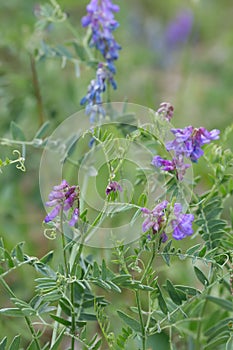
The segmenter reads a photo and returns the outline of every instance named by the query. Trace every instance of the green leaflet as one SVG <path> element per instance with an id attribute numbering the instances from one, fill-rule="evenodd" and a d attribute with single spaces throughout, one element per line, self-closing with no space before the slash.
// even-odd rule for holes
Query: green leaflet
<path id="1" fill-rule="evenodd" d="M 117 312 L 120 318 L 133 330 L 137 333 L 141 333 L 141 328 L 140 323 L 130 316 L 123 312 L 119 310 L 117 310 Z"/>
<path id="2" fill-rule="evenodd" d="M 11 121 L 10 127 L 12 136 L 14 140 L 25 141 L 26 139 L 24 133 L 20 127 L 13 121 Z"/>
<path id="3" fill-rule="evenodd" d="M 168 308 L 166 303 L 164 299 L 160 288 L 158 284 L 157 286 L 158 296 L 158 300 L 159 306 L 163 313 L 166 314 L 168 313 Z"/>
<path id="4" fill-rule="evenodd" d="M 18 350 L 20 346 L 20 335 L 16 335 L 13 339 L 8 349 L 9 350 Z"/>
<path id="5" fill-rule="evenodd" d="M 216 304 L 229 311 L 233 311 L 233 305 L 232 301 L 231 301 L 224 299 L 223 299 L 209 295 L 207 295 L 206 298 L 207 299 L 210 301 L 211 301 Z"/>
<path id="6" fill-rule="evenodd" d="M 167 290 L 168 293 L 174 303 L 178 305 L 181 305 L 183 300 L 186 300 L 186 294 L 182 291 L 175 288 L 170 280 L 167 280 L 166 286 Z"/>
<path id="7" fill-rule="evenodd" d="M 19 317 L 23 317 L 23 315 L 22 311 L 18 308 L 4 308 L 0 309 L 0 314 L 4 314 L 6 316 Z"/>
<path id="8" fill-rule="evenodd" d="M 209 282 L 207 278 L 201 270 L 195 266 L 194 267 L 194 271 L 199 281 L 205 286 L 209 285 Z"/>
<path id="9" fill-rule="evenodd" d="M 51 346 L 50 350 L 57 350 L 59 345 L 60 345 L 61 341 L 62 341 L 63 335 L 65 331 L 65 328 L 63 328 L 56 340 L 52 347 Z"/>

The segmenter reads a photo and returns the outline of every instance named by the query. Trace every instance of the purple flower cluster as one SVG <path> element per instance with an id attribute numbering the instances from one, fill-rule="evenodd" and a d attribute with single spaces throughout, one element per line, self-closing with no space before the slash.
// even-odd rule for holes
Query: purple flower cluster
<path id="1" fill-rule="evenodd" d="M 113 31 L 119 26 L 118 22 L 114 18 L 114 12 L 118 12 L 119 8 L 117 5 L 113 4 L 111 0 L 92 0 L 87 7 L 88 14 L 82 18 L 82 23 L 83 27 L 91 26 L 90 27 L 92 31 L 92 36 L 90 46 L 94 47 L 101 52 L 108 65 L 109 70 L 115 73 L 115 67 L 113 63 L 118 57 L 118 52 L 121 48 L 119 44 L 115 40 L 113 35 Z"/>
<path id="2" fill-rule="evenodd" d="M 159 233 L 161 241 L 163 244 L 168 238 L 165 232 L 166 227 L 169 225 L 171 226 L 173 231 L 172 235 L 175 240 L 180 240 L 193 234 L 192 223 L 195 217 L 191 214 L 186 214 L 182 213 L 182 205 L 179 203 L 175 203 L 172 211 L 169 205 L 168 201 L 165 200 L 157 205 L 151 211 L 147 208 L 140 208 L 143 214 L 146 218 L 142 225 L 142 230 L 144 233 L 152 229 L 152 234 L 156 234 Z M 151 235 L 148 235 L 148 238 L 151 239 Z M 172 214 L 172 220 L 169 219 Z"/>
<path id="3" fill-rule="evenodd" d="M 160 167 L 162 170 L 175 173 L 178 180 L 182 181 L 186 171 L 186 169 L 190 167 L 190 164 L 185 163 L 185 158 L 189 159 L 193 162 L 197 162 L 198 160 L 204 153 L 202 147 L 207 144 L 214 140 L 218 140 L 220 131 L 216 129 L 214 129 L 211 131 L 206 130 L 204 127 L 196 128 L 189 126 L 182 129 L 171 129 L 171 132 L 175 135 L 175 139 L 166 143 L 166 147 L 167 151 L 174 151 L 174 156 L 172 160 L 168 160 L 158 156 L 153 157 L 151 164 L 156 167 Z M 162 103 L 159 108 L 157 112 L 164 117 L 169 121 L 172 117 L 174 108 L 167 103 Z"/>
<path id="4" fill-rule="evenodd" d="M 112 192 L 116 192 L 118 191 L 122 192 L 122 188 L 119 183 L 115 181 L 111 181 L 108 185 L 106 189 L 106 195 L 108 195 Z"/>
<path id="5" fill-rule="evenodd" d="M 66 180 L 62 180 L 61 184 L 57 186 L 54 186 L 53 189 L 49 195 L 49 200 L 50 201 L 46 202 L 46 206 L 50 207 L 54 207 L 50 213 L 45 217 L 44 222 L 47 223 L 51 221 L 57 217 L 60 213 L 62 209 L 64 212 L 68 212 L 70 209 L 74 207 L 74 209 L 70 220 L 69 221 L 69 225 L 73 227 L 78 220 L 79 215 L 79 211 L 78 206 L 73 207 L 75 203 L 78 202 L 79 194 L 79 188 L 76 186 L 70 186 L 67 182 Z"/>
<path id="6" fill-rule="evenodd" d="M 184 156 L 191 159 L 192 162 L 196 162 L 203 154 L 202 146 L 209 143 L 213 140 L 218 140 L 220 131 L 215 129 L 210 132 L 203 127 L 198 128 L 193 128 L 192 126 L 188 126 L 183 129 L 171 129 L 171 131 L 175 136 L 174 140 L 166 144 L 166 149 L 169 151 L 173 150 L 176 156 Z"/>
<path id="7" fill-rule="evenodd" d="M 102 102 L 102 94 L 106 89 L 106 83 L 110 83 L 114 90 L 118 87 L 113 77 L 116 72 L 114 61 L 118 59 L 119 53 L 118 53 L 121 48 L 119 44 L 114 40 L 113 31 L 119 26 L 118 22 L 114 19 L 114 12 L 119 12 L 119 7 L 111 2 L 111 0 L 92 0 L 87 7 L 87 15 L 82 18 L 82 23 L 83 27 L 90 26 L 92 34 L 90 42 L 90 46 L 96 48 L 102 55 L 106 62 L 99 63 L 96 74 L 96 78 L 92 80 L 88 88 L 87 95 L 80 101 L 81 105 L 86 104 L 86 114 L 90 116 L 91 123 L 94 121 L 96 114 L 104 115 L 104 111 L 101 106 Z"/>

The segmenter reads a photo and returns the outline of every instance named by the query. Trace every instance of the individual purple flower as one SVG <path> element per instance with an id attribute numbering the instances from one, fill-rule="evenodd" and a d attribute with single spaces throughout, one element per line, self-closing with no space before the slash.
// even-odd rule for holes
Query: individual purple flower
<path id="1" fill-rule="evenodd" d="M 168 202 L 169 201 L 164 200 L 164 201 L 160 203 L 151 210 L 147 208 L 141 208 L 141 210 L 145 219 L 142 225 L 142 230 L 143 232 L 147 232 L 148 230 L 152 229 L 152 233 L 155 234 L 159 232 L 163 226 L 163 225 L 165 221 L 164 214 L 165 216 L 165 209 L 167 208 Z M 162 242 L 165 242 L 167 239 L 167 237 L 164 231 L 163 232 L 162 230 L 161 235 Z"/>
<path id="2" fill-rule="evenodd" d="M 171 160 L 167 160 L 162 158 L 159 156 L 157 156 L 153 157 L 152 162 L 151 164 L 155 166 L 156 167 L 160 167 L 163 171 L 174 172 L 175 172 L 176 176 L 180 182 L 181 181 L 182 181 L 184 177 L 187 167 L 188 169 L 191 165 L 190 164 L 186 164 L 184 163 L 184 159 L 182 155 L 180 155 Z"/>
<path id="3" fill-rule="evenodd" d="M 119 183 L 115 181 L 111 181 L 108 185 L 105 192 L 106 192 L 106 195 L 108 195 L 112 192 L 116 192 L 118 191 L 122 192 L 122 188 L 120 184 Z"/>
<path id="4" fill-rule="evenodd" d="M 79 190 L 78 186 L 70 186 L 67 182 L 66 180 L 62 180 L 61 184 L 57 186 L 54 186 L 53 189 L 49 195 L 49 200 L 50 201 L 46 202 L 46 206 L 53 207 L 54 207 L 50 213 L 45 217 L 44 222 L 47 223 L 51 221 L 57 217 L 61 212 L 61 210 L 64 210 L 64 212 L 68 212 L 70 209 L 74 207 L 76 202 L 78 202 L 79 196 Z M 79 215 L 79 211 L 78 207 L 75 207 L 71 218 L 69 222 L 69 226 L 74 226 L 78 219 Z"/>
<path id="5" fill-rule="evenodd" d="M 174 108 L 170 103 L 166 102 L 162 102 L 160 105 L 158 110 L 157 111 L 158 114 L 162 116 L 168 121 L 170 121 L 172 119 L 174 112 Z"/>
<path id="6" fill-rule="evenodd" d="M 191 11 L 189 10 L 181 10 L 176 16 L 168 25 L 165 31 L 165 39 L 166 43 L 169 48 L 175 48 L 181 44 L 182 44 L 186 43 L 191 33 L 192 28 L 193 24 L 193 15 Z"/>
<path id="7" fill-rule="evenodd" d="M 184 238 L 193 234 L 193 230 L 192 225 L 194 218 L 195 217 L 191 214 L 186 214 L 182 213 L 182 205 L 179 203 L 175 203 L 174 206 L 174 214 L 176 218 L 172 220 L 171 219 L 171 224 L 173 231 L 172 237 L 176 239 L 176 240 L 180 240 Z"/>
<path id="8" fill-rule="evenodd" d="M 205 144 L 207 144 L 214 140 L 218 139 L 220 131 L 216 129 L 209 131 L 202 127 L 198 128 L 193 128 L 192 126 L 188 126 L 183 129 L 171 129 L 171 132 L 175 135 L 175 139 L 173 141 L 167 142 L 166 147 L 167 151 L 174 151 L 176 157 L 181 155 L 191 159 L 192 162 L 196 162 L 204 153 L 201 147 Z"/>
<path id="9" fill-rule="evenodd" d="M 117 5 L 113 4 L 111 0 L 91 0 L 89 4 L 86 9 L 88 14 L 82 18 L 82 23 L 83 27 L 90 26 L 92 33 L 90 44 L 91 47 L 94 47 L 101 52 L 108 65 L 109 70 L 115 73 L 115 67 L 113 63 L 118 57 L 118 52 L 121 48 L 114 38 L 113 31 L 119 26 L 118 22 L 114 18 L 114 12 L 118 12 L 119 8 Z"/>

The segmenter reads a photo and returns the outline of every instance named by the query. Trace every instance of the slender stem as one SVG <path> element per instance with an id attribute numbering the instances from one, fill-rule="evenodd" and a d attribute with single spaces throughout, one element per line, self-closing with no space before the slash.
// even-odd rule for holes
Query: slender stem
<path id="1" fill-rule="evenodd" d="M 71 283 L 70 288 L 70 292 L 71 296 L 70 294 L 72 308 L 71 311 L 71 334 L 74 335 L 75 335 L 75 314 L 74 297 L 74 283 Z M 75 340 L 72 336 L 71 341 L 71 350 L 74 350 L 75 346 Z"/>
<path id="2" fill-rule="evenodd" d="M 153 242 L 152 249 L 152 254 L 150 259 L 147 265 L 145 270 L 144 271 L 143 275 L 141 279 L 141 282 L 143 282 L 143 281 L 147 275 L 150 268 L 152 264 L 156 254 L 156 242 Z"/>
<path id="3" fill-rule="evenodd" d="M 59 324 L 56 320 L 54 323 L 52 335 L 50 348 L 52 348 L 56 340 L 57 334 L 59 328 Z M 62 312 L 60 305 L 58 304 L 56 315 L 57 316 L 59 317 L 61 314 L 61 310 Z"/>
<path id="4" fill-rule="evenodd" d="M 208 300 L 209 299 L 205 298 L 200 314 L 200 322 L 198 322 L 198 326 L 197 330 L 196 339 L 195 348 L 196 350 L 200 350 L 201 348 L 201 334 L 203 321 L 202 319 L 205 313 L 208 301 Z M 211 276 L 210 281 L 210 285 L 213 283 L 214 279 L 214 268 L 212 263 L 210 271 Z M 211 292 L 212 288 L 208 288 L 206 296 L 207 294 L 208 296 Z"/>
<path id="5" fill-rule="evenodd" d="M 68 277 L 68 268 L 66 252 L 66 243 L 64 234 L 63 221 L 63 207 L 62 205 L 60 216 L 60 228 L 61 234 L 62 248 L 64 264 L 64 269 L 66 277 Z M 52 335 L 51 344 L 51 348 L 54 344 L 55 343 L 59 327 L 59 323 L 56 321 L 55 321 Z M 60 306 L 58 303 L 57 309 L 56 316 L 60 316 L 62 311 Z"/>
<path id="6" fill-rule="evenodd" d="M 64 269 L 67 277 L 68 275 L 68 268 L 66 252 L 66 243 L 64 234 L 63 221 L 63 205 L 61 210 L 60 217 L 60 224 L 61 234 L 62 246 L 64 262 Z"/>
<path id="7" fill-rule="evenodd" d="M 28 316 L 24 316 L 24 318 L 27 324 L 33 338 L 36 346 L 37 350 L 41 350 L 41 349 L 37 335 L 32 325 L 30 318 Z M 16 296 L 9 286 L 2 277 L 1 279 L 0 277 L 0 281 L 1 283 L 10 295 L 13 298 L 17 298 Z"/>
<path id="8" fill-rule="evenodd" d="M 0 277 L 0 281 L 1 283 L 7 291 L 11 296 L 11 297 L 16 298 L 16 295 L 14 293 L 2 277 Z"/>
<path id="9" fill-rule="evenodd" d="M 80 37 L 77 31 L 70 22 L 69 19 L 65 22 L 65 23 L 67 27 L 73 35 L 79 42 L 80 38 Z"/>
<path id="10" fill-rule="evenodd" d="M 44 122 L 44 115 L 42 97 L 41 95 L 39 81 L 37 71 L 36 69 L 35 58 L 30 54 L 31 69 L 32 73 L 32 78 L 35 95 L 37 103 L 38 113 L 39 125 L 41 126 Z"/>
<path id="11" fill-rule="evenodd" d="M 71 276 L 74 275 L 76 266 L 79 262 L 80 258 L 83 248 L 84 244 L 83 243 L 84 239 L 84 235 L 83 234 L 82 240 L 79 246 L 78 251 L 75 257 L 73 264 L 71 268 Z"/>
<path id="12" fill-rule="evenodd" d="M 41 350 L 41 349 L 38 338 L 37 337 L 36 333 L 29 318 L 30 317 L 25 316 L 25 320 L 32 335 L 36 345 L 37 350 Z"/>
<path id="13" fill-rule="evenodd" d="M 13 140 L 4 138 L 0 138 L 0 144 L 3 145 L 9 146 L 18 145 L 26 145 L 33 146 L 33 141 L 25 141 Z"/>
<path id="14" fill-rule="evenodd" d="M 135 291 L 136 297 L 136 301 L 139 314 L 139 318 L 141 327 L 142 337 L 142 350 L 146 350 L 146 338 L 145 329 L 143 321 L 141 306 L 140 299 L 139 290 L 137 290 Z"/>
<path id="15" fill-rule="evenodd" d="M 173 350 L 172 337 L 172 327 L 170 327 L 169 330 L 169 342 L 170 350 Z"/>

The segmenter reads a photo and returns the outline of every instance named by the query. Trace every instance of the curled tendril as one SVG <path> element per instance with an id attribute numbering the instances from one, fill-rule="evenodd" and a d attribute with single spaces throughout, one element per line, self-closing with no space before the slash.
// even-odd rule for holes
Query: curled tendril
<path id="1" fill-rule="evenodd" d="M 52 5 L 53 7 L 54 5 L 54 13 L 53 11 L 54 18 L 56 21 L 57 22 L 61 22 L 67 19 L 67 14 L 62 11 L 56 0 L 50 0 L 50 1 Z"/>
<path id="2" fill-rule="evenodd" d="M 18 150 L 14 150 L 13 153 L 14 154 L 18 155 L 18 158 L 14 160 L 11 160 L 10 162 L 11 164 L 14 163 L 18 162 L 18 165 L 17 163 L 16 168 L 24 172 L 26 171 L 25 164 L 24 165 L 25 159 L 25 158 L 21 156 L 21 154 Z"/>
<path id="3" fill-rule="evenodd" d="M 45 229 L 44 231 L 44 235 L 47 239 L 52 240 L 56 239 L 56 230 L 54 229 Z"/>

